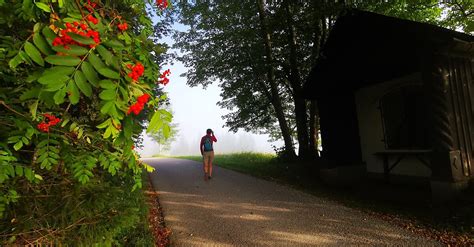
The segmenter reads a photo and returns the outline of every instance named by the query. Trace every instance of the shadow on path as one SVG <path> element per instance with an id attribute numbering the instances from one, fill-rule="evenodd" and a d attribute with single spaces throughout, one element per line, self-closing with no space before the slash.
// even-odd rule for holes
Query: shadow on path
<path id="1" fill-rule="evenodd" d="M 224 169 L 215 168 L 214 178 L 207 182 L 203 180 L 202 167 L 198 162 L 175 159 L 143 159 L 149 164 L 155 167 L 156 171 L 151 174 L 152 182 L 159 194 L 167 225 L 173 232 L 171 238 L 172 246 L 352 246 L 356 245 L 379 246 L 441 246 L 441 244 L 417 236 L 409 232 L 360 212 L 287 187 Z"/>

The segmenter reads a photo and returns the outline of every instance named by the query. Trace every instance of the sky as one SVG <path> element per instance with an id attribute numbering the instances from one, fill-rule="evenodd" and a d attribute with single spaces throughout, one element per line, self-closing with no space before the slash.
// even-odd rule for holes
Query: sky
<path id="1" fill-rule="evenodd" d="M 178 135 L 175 142 L 171 143 L 171 149 L 164 155 L 198 155 L 200 138 L 205 134 L 206 129 L 210 128 L 213 129 L 218 142 L 214 144 L 215 153 L 226 153 L 248 151 L 270 153 L 274 153 L 272 145 L 281 146 L 281 142 L 273 143 L 268 143 L 268 135 L 253 134 L 241 130 L 236 133 L 230 132 L 228 128 L 224 127 L 225 122 L 221 117 L 230 111 L 223 109 L 216 105 L 221 99 L 220 94 L 221 91 L 216 82 L 204 89 L 201 87 L 191 87 L 187 86 L 185 77 L 180 77 L 180 75 L 188 70 L 181 62 L 175 61 L 173 65 L 164 66 L 161 70 L 171 69 L 170 82 L 164 87 L 167 93 L 171 103 L 171 108 L 174 115 L 173 122 L 178 124 Z M 140 154 L 145 157 L 158 154 L 158 145 L 145 134 L 141 134 L 144 139 L 143 148 L 137 149 Z M 174 41 L 170 38 L 166 38 L 162 40 L 171 46 Z M 184 28 L 178 24 L 173 27 L 181 29 Z"/>

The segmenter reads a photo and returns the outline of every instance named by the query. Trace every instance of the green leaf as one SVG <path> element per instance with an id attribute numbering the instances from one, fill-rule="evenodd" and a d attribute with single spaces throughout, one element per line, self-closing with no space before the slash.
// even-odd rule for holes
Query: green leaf
<path id="1" fill-rule="evenodd" d="M 44 66 L 44 61 L 40 53 L 36 47 L 31 43 L 27 41 L 26 40 L 24 48 L 25 50 L 25 51 L 32 60 L 36 63 L 41 66 Z"/>
<path id="2" fill-rule="evenodd" d="M 142 163 L 143 166 L 147 172 L 152 172 L 156 169 L 155 168 L 145 163 Z"/>
<path id="3" fill-rule="evenodd" d="M 29 109 L 31 114 L 34 120 L 36 117 L 36 115 L 39 101 L 37 100 L 35 101 L 31 104 L 29 105 Z"/>
<path id="4" fill-rule="evenodd" d="M 123 33 L 119 35 L 118 34 L 118 38 L 124 40 L 127 45 L 130 45 L 132 42 L 132 40 L 130 36 L 125 32 Z"/>
<path id="5" fill-rule="evenodd" d="M 60 104 L 64 103 L 65 100 L 64 99 L 66 95 L 66 87 L 62 88 L 62 89 L 57 91 L 54 95 L 54 101 L 56 105 L 60 105 Z"/>
<path id="6" fill-rule="evenodd" d="M 22 141 L 25 145 L 29 145 L 29 141 L 26 137 L 22 137 L 21 139 Z"/>
<path id="7" fill-rule="evenodd" d="M 67 22 L 72 23 L 77 21 L 78 22 L 79 22 L 83 19 L 81 18 L 77 18 L 65 17 L 67 18 L 63 18 L 62 21 L 66 23 Z"/>
<path id="8" fill-rule="evenodd" d="M 20 50 L 19 53 L 19 54 L 23 60 L 24 61 L 29 64 L 32 64 L 32 60 L 31 59 L 26 53 L 26 52 Z"/>
<path id="9" fill-rule="evenodd" d="M 42 181 L 43 179 L 43 177 L 41 176 L 42 175 L 36 174 L 34 175 L 35 179 L 40 180 Z"/>
<path id="10" fill-rule="evenodd" d="M 90 98 L 92 95 L 92 89 L 85 76 L 82 72 L 83 71 L 76 71 L 74 78 L 75 81 L 77 86 L 84 94 L 85 95 Z"/>
<path id="11" fill-rule="evenodd" d="M 172 114 L 164 109 L 161 109 L 159 110 L 162 115 L 164 115 L 164 117 L 161 117 L 164 119 L 170 122 L 172 121 Z"/>
<path id="12" fill-rule="evenodd" d="M 68 118 L 63 118 L 61 122 L 61 127 L 63 127 L 67 125 L 68 122 L 69 124 L 70 119 Z"/>
<path id="13" fill-rule="evenodd" d="M 97 86 L 99 82 L 99 78 L 96 72 L 93 67 L 89 62 L 85 61 L 81 64 L 81 67 L 82 71 L 87 79 L 92 85 Z"/>
<path id="14" fill-rule="evenodd" d="M 104 115 L 108 113 L 112 107 L 115 107 L 115 105 L 113 101 L 108 101 L 103 105 L 105 106 L 102 106 L 100 110 L 103 115 L 104 113 Z"/>
<path id="15" fill-rule="evenodd" d="M 30 139 L 31 139 L 34 133 L 34 129 L 30 127 L 30 128 L 27 129 L 25 136 Z"/>
<path id="16" fill-rule="evenodd" d="M 121 86 L 120 85 L 119 89 L 122 95 L 123 100 L 127 102 L 129 101 L 129 92 Z"/>
<path id="17" fill-rule="evenodd" d="M 33 181 L 34 180 L 34 176 L 32 170 L 29 168 L 25 168 L 24 170 L 24 174 L 26 178 L 30 181 Z"/>
<path id="18" fill-rule="evenodd" d="M 79 139 L 82 137 L 84 130 L 83 129 L 79 129 L 77 136 L 78 140 Z"/>
<path id="19" fill-rule="evenodd" d="M 21 141 L 19 141 L 13 146 L 14 150 L 18 151 L 19 150 L 23 147 L 23 142 Z"/>
<path id="20" fill-rule="evenodd" d="M 40 87 L 37 87 L 30 89 L 26 91 L 20 96 L 20 100 L 23 101 L 34 98 L 36 98 L 38 97 L 41 90 L 41 88 Z"/>
<path id="21" fill-rule="evenodd" d="M 105 131 L 103 135 L 103 139 L 104 137 L 105 139 L 111 136 L 112 132 L 112 128 L 115 128 L 110 126 L 105 130 Z"/>
<path id="22" fill-rule="evenodd" d="M 108 89 L 103 91 L 99 94 L 99 97 L 104 100 L 115 100 L 116 96 L 116 91 L 113 89 Z"/>
<path id="23" fill-rule="evenodd" d="M 69 16 L 76 19 L 81 19 L 83 18 L 80 12 L 74 12 L 68 11 L 67 14 Z"/>
<path id="24" fill-rule="evenodd" d="M 43 71 L 34 71 L 33 73 L 29 74 L 27 78 L 26 77 L 26 82 L 29 83 L 31 83 L 35 81 L 42 75 Z"/>
<path id="25" fill-rule="evenodd" d="M 96 49 L 102 58 L 105 60 L 106 64 L 113 66 L 115 69 L 119 70 L 120 68 L 119 64 L 117 59 L 115 59 L 114 55 L 102 45 L 98 45 L 96 48 Z"/>
<path id="26" fill-rule="evenodd" d="M 160 129 L 163 124 L 163 122 L 161 118 L 161 113 L 158 111 L 156 111 L 153 115 L 151 120 L 150 121 L 149 125 L 147 129 L 147 133 L 155 133 Z"/>
<path id="27" fill-rule="evenodd" d="M 131 139 L 132 137 L 133 126 L 133 122 L 131 117 L 126 117 L 128 118 L 125 118 L 122 128 L 123 128 L 125 138 L 127 139 Z"/>
<path id="28" fill-rule="evenodd" d="M 11 136 L 13 137 L 9 137 L 7 141 L 9 143 L 15 143 L 21 140 L 21 136 Z"/>
<path id="29" fill-rule="evenodd" d="M 45 58 L 46 62 L 47 62 L 54 65 L 74 66 L 78 65 L 81 61 L 82 60 L 77 57 L 71 56 L 64 56 L 54 55 L 50 55 Z"/>
<path id="30" fill-rule="evenodd" d="M 39 21 L 38 23 L 35 24 L 33 28 L 33 32 L 35 33 L 39 32 L 42 25 Z"/>
<path id="31" fill-rule="evenodd" d="M 102 123 L 96 126 L 96 127 L 100 129 L 108 127 L 112 122 L 110 121 L 112 121 L 110 117 L 109 119 L 108 119 Z"/>
<path id="32" fill-rule="evenodd" d="M 48 86 L 44 89 L 44 91 L 51 92 L 55 92 L 60 89 L 65 88 L 66 84 L 65 82 L 57 81 L 59 82 L 54 82 L 46 85 Z"/>
<path id="33" fill-rule="evenodd" d="M 45 55 L 49 55 L 54 54 L 54 52 L 48 44 L 44 37 L 39 33 L 35 33 L 33 37 L 33 42 L 40 51 Z"/>
<path id="34" fill-rule="evenodd" d="M 58 36 L 48 27 L 50 26 L 45 26 L 42 31 L 42 32 L 46 39 L 48 43 L 48 44 L 52 45 L 53 40 Z"/>
<path id="35" fill-rule="evenodd" d="M 97 71 L 102 68 L 105 68 L 106 66 L 99 57 L 92 53 L 90 53 L 88 57 L 88 60 Z"/>
<path id="36" fill-rule="evenodd" d="M 81 43 L 79 44 L 92 45 L 96 44 L 94 40 L 91 38 L 82 36 L 78 34 L 69 32 L 67 34 L 75 41 Z"/>
<path id="37" fill-rule="evenodd" d="M 124 47 L 124 45 L 120 41 L 113 39 L 114 40 L 110 40 L 102 43 L 104 44 L 104 45 L 109 47 L 112 48 L 119 49 L 123 49 Z"/>
<path id="38" fill-rule="evenodd" d="M 119 114 L 117 111 L 117 109 L 115 105 L 115 101 L 114 103 L 114 106 L 109 109 L 108 114 L 113 117 L 118 119 L 122 119 L 123 117 L 123 115 Z M 114 131 L 116 130 L 114 127 Z M 115 137 L 115 134 L 114 135 Z"/>
<path id="39" fill-rule="evenodd" d="M 52 84 L 64 83 L 65 82 L 69 79 L 69 75 L 74 71 L 73 67 L 56 66 L 51 68 L 44 71 L 42 75 L 38 80 L 38 82 L 45 85 Z"/>
<path id="40" fill-rule="evenodd" d="M 43 73 L 43 75 L 58 74 L 67 75 L 71 75 L 75 70 L 75 68 L 64 66 L 55 66 L 45 70 Z"/>
<path id="41" fill-rule="evenodd" d="M 14 176 L 15 172 L 15 170 L 13 166 L 9 164 L 5 164 L 7 165 L 3 165 L 3 168 L 5 169 L 2 169 L 6 174 L 12 176 L 10 177 Z"/>
<path id="42" fill-rule="evenodd" d="M 71 103 L 72 104 L 74 105 L 78 103 L 80 98 L 80 94 L 78 89 L 74 81 L 70 81 L 68 84 L 68 97 Z"/>
<path id="43" fill-rule="evenodd" d="M 49 13 L 51 12 L 51 8 L 46 4 L 41 2 L 36 2 L 35 5 L 42 10 Z"/>
<path id="44" fill-rule="evenodd" d="M 19 165 L 15 166 L 15 172 L 17 176 L 23 176 L 23 167 L 21 166 L 17 166 Z"/>
<path id="45" fill-rule="evenodd" d="M 164 135 L 165 139 L 168 139 L 170 136 L 170 132 L 171 130 L 169 125 L 165 124 L 163 127 L 163 137 Z"/>
<path id="46" fill-rule="evenodd" d="M 101 80 L 99 83 L 100 87 L 106 89 L 113 89 L 115 90 L 117 86 L 116 85 L 115 83 L 110 80 Z"/>
<path id="47" fill-rule="evenodd" d="M 98 72 L 102 75 L 108 78 L 115 79 L 120 79 L 120 75 L 119 73 L 112 70 L 106 67 L 103 68 L 99 69 L 98 68 Z"/>
<path id="48" fill-rule="evenodd" d="M 9 64 L 10 68 L 14 69 L 19 65 L 24 62 L 23 58 L 21 56 L 19 52 L 17 55 L 12 58 L 9 62 Z"/>
<path id="49" fill-rule="evenodd" d="M 89 51 L 88 49 L 81 46 L 74 45 L 70 45 L 66 48 L 63 46 L 53 46 L 53 48 L 52 49 L 57 52 L 61 52 L 61 53 L 73 55 L 80 56 L 87 54 Z"/>

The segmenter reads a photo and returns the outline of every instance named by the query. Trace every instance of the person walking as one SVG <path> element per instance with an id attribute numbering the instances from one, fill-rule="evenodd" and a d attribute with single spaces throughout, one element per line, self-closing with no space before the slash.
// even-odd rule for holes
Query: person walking
<path id="1" fill-rule="evenodd" d="M 203 163 L 204 177 L 205 181 L 212 178 L 212 164 L 214 157 L 213 142 L 217 142 L 217 140 L 212 130 L 211 129 L 207 129 L 206 131 L 206 135 L 201 138 L 200 147 L 201 154 L 203 157 Z"/>

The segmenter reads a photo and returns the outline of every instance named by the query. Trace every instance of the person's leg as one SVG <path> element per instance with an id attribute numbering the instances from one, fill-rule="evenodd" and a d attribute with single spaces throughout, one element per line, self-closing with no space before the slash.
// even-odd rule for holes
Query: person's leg
<path id="1" fill-rule="evenodd" d="M 209 161 L 208 154 L 205 152 L 204 151 L 203 158 L 203 167 L 205 179 L 207 180 L 207 178 L 209 171 Z"/>
<path id="2" fill-rule="evenodd" d="M 209 157 L 209 163 L 208 161 L 209 167 L 209 177 L 212 177 L 213 163 L 214 155 L 214 151 L 211 151 Z"/>

